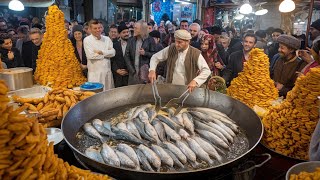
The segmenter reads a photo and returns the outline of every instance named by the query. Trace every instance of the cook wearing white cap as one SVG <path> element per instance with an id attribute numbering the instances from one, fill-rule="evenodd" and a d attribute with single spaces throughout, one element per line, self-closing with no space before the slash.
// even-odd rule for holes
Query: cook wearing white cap
<path id="1" fill-rule="evenodd" d="M 211 72 L 205 60 L 201 54 L 200 50 L 197 49 L 189 45 L 192 37 L 188 31 L 184 30 L 177 30 L 174 35 L 175 39 L 175 43 L 165 48 L 152 56 L 150 62 L 149 77 L 151 84 L 156 79 L 156 75 L 155 70 L 158 63 L 163 61 L 167 61 L 167 67 L 166 82 L 179 85 L 187 85 L 189 90 L 191 91 L 195 88 L 200 86 L 206 81 L 209 76 Z"/>

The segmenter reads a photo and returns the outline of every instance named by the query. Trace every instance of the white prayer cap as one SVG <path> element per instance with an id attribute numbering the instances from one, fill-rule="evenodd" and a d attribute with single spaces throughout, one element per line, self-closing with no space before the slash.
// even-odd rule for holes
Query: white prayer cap
<path id="1" fill-rule="evenodd" d="M 174 37 L 178 39 L 187 40 L 188 40 L 192 39 L 191 35 L 187 30 L 179 29 L 181 30 L 176 30 L 174 34 Z"/>

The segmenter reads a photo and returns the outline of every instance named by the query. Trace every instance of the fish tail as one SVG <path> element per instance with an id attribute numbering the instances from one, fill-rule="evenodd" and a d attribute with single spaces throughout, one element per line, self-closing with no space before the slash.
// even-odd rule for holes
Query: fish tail
<path id="1" fill-rule="evenodd" d="M 108 141 L 108 138 L 104 137 L 101 137 L 100 140 L 103 144 L 104 143 Z"/>

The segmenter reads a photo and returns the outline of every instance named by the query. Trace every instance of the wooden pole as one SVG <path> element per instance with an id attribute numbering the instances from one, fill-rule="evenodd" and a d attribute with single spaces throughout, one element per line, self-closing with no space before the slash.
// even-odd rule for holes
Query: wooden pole
<path id="1" fill-rule="evenodd" d="M 305 47 L 308 47 L 308 39 L 309 41 L 308 35 L 310 31 L 310 28 L 312 16 L 314 4 L 314 0 L 311 0 L 310 3 L 309 13 L 308 17 L 308 21 L 306 35 Z"/>

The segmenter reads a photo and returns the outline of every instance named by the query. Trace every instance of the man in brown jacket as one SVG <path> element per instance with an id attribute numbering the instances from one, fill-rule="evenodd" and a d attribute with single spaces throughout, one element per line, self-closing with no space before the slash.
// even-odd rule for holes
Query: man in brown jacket
<path id="1" fill-rule="evenodd" d="M 156 79 L 156 75 L 155 70 L 159 62 L 167 61 L 167 72 L 166 79 L 167 83 L 170 83 L 180 85 L 188 85 L 188 89 L 191 91 L 196 87 L 200 86 L 206 81 L 209 76 L 211 72 L 205 60 L 201 54 L 200 50 L 197 49 L 189 45 L 190 44 L 191 36 L 189 32 L 185 30 L 177 30 L 174 35 L 175 39 L 175 43 L 165 48 L 152 56 L 150 61 L 149 78 L 151 83 Z"/>
<path id="2" fill-rule="evenodd" d="M 296 80 L 298 76 L 298 72 L 300 72 L 306 64 L 305 62 L 299 59 L 296 55 L 295 51 L 299 49 L 300 47 L 300 41 L 294 37 L 293 36 L 285 35 L 280 35 L 277 40 L 279 44 L 279 48 L 278 50 L 280 55 L 279 59 L 276 62 L 274 69 L 274 75 L 273 79 L 275 83 L 275 85 L 279 92 L 279 96 L 283 96 L 286 97 L 287 92 L 291 90 L 294 86 Z"/>

